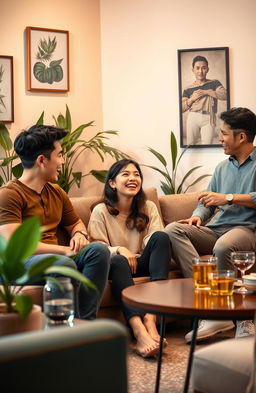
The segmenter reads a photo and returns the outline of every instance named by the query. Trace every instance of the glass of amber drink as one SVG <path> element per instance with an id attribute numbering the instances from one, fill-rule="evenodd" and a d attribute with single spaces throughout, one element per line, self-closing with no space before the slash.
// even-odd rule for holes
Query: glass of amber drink
<path id="1" fill-rule="evenodd" d="M 220 271 L 209 273 L 209 275 L 210 291 L 212 295 L 220 295 L 229 296 L 233 294 L 234 288 L 235 276 L 235 272 L 231 270 L 218 270 Z"/>
<path id="2" fill-rule="evenodd" d="M 217 257 L 213 257 L 206 259 L 198 258 L 194 258 L 193 260 L 192 269 L 194 284 L 195 288 L 200 289 L 210 289 L 209 283 L 209 279 L 208 277 L 209 273 L 216 272 L 217 270 Z"/>

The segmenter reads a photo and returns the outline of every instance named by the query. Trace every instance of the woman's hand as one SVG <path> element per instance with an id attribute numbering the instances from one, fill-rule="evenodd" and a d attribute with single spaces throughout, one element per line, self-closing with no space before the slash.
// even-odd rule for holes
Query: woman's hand
<path id="1" fill-rule="evenodd" d="M 131 269 L 132 274 L 135 274 L 137 270 L 137 258 L 141 257 L 140 256 L 140 254 L 135 254 L 133 253 L 125 247 L 119 247 L 118 252 L 118 254 L 123 255 L 128 261 L 129 265 Z"/>

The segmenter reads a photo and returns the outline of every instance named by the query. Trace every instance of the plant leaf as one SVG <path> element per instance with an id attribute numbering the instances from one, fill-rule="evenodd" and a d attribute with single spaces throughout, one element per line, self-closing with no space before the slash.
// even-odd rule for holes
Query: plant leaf
<path id="1" fill-rule="evenodd" d="M 9 281 L 15 280 L 23 275 L 25 271 L 24 267 L 23 262 L 26 258 L 32 255 L 35 250 L 40 239 L 40 225 L 38 217 L 31 217 L 23 222 L 13 233 L 8 242 L 4 255 L 3 269 L 5 274 Z"/>
<path id="2" fill-rule="evenodd" d="M 27 272 L 29 278 L 36 276 L 40 276 L 43 275 L 46 269 L 53 265 L 53 263 L 57 262 L 61 257 L 57 255 L 48 255 L 43 259 L 36 263 L 31 266 Z M 25 282 L 24 283 L 20 282 L 18 283 L 20 284 L 24 284 Z"/>
<path id="3" fill-rule="evenodd" d="M 157 159 L 158 157 L 158 159 L 166 168 L 167 164 L 167 163 L 165 159 L 162 154 L 158 152 L 152 148 L 148 147 L 148 149 Z"/>
<path id="4" fill-rule="evenodd" d="M 7 241 L 1 234 L 0 236 L 0 257 L 2 260 L 2 257 L 6 248 L 7 242 Z"/>
<path id="5" fill-rule="evenodd" d="M 31 311 L 33 306 L 33 302 L 31 297 L 26 295 L 15 295 L 14 298 L 14 300 L 16 304 L 16 309 L 19 313 L 22 319 L 25 320 L 28 316 Z"/>
<path id="6" fill-rule="evenodd" d="M 66 106 L 66 124 L 65 129 L 71 132 L 72 126 L 71 115 L 67 104 Z"/>
<path id="7" fill-rule="evenodd" d="M 54 117 L 56 124 L 57 127 L 64 128 L 65 130 L 66 125 L 66 121 L 63 115 L 61 114 L 59 114 L 56 121 L 56 118 Z"/>
<path id="8" fill-rule="evenodd" d="M 174 172 L 176 166 L 177 152 L 177 143 L 176 138 L 173 132 L 171 130 L 170 141 L 170 145 L 172 161 L 172 168 Z"/>
<path id="9" fill-rule="evenodd" d="M 172 189 L 170 186 L 162 181 L 160 182 L 161 184 L 161 188 L 162 190 L 165 195 L 173 194 Z"/>
<path id="10" fill-rule="evenodd" d="M 80 188 L 82 177 L 82 172 L 72 172 L 72 175 L 74 180 L 78 187 L 79 188 Z"/>
<path id="11" fill-rule="evenodd" d="M 91 170 L 90 173 L 91 174 L 99 181 L 103 183 L 105 183 L 105 182 L 107 175 L 108 171 L 106 170 Z"/>
<path id="12" fill-rule="evenodd" d="M 78 271 L 69 267 L 65 266 L 54 266 L 47 268 L 45 271 L 46 274 L 49 274 L 56 273 L 61 275 L 70 277 L 81 282 L 87 286 L 88 287 L 97 290 L 97 289 L 94 283 L 93 283 L 85 276 Z"/>
<path id="13" fill-rule="evenodd" d="M 179 188 L 183 188 L 182 187 L 185 181 L 193 172 L 202 167 L 203 166 L 197 166 L 192 168 L 191 168 L 183 178 L 179 187 Z"/>
<path id="14" fill-rule="evenodd" d="M 10 137 L 9 132 L 7 128 L 4 123 L 0 122 L 0 144 L 5 151 L 9 151 L 11 150 L 13 145 Z"/>
<path id="15" fill-rule="evenodd" d="M 44 111 L 43 111 L 40 116 L 36 123 L 36 124 L 41 125 L 45 124 L 44 123 Z"/>
<path id="16" fill-rule="evenodd" d="M 16 165 L 12 168 L 12 172 L 15 178 L 17 178 L 21 177 L 21 176 L 23 172 L 23 167 L 21 163 L 20 163 Z"/>
<path id="17" fill-rule="evenodd" d="M 193 183 L 188 186 L 184 192 L 185 192 L 191 187 L 196 184 L 203 179 L 207 177 L 212 176 L 212 174 L 206 174 L 204 175 L 203 175 L 198 178 L 194 181 L 193 182 Z"/>

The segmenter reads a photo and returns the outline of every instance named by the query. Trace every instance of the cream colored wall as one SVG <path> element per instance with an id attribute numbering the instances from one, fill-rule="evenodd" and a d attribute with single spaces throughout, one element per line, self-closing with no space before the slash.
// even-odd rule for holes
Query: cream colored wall
<path id="1" fill-rule="evenodd" d="M 146 150 L 146 146 L 151 146 L 167 157 L 169 153 L 169 134 L 172 129 L 179 140 L 178 75 L 177 49 L 217 47 L 228 46 L 230 51 L 230 82 L 231 106 L 245 106 L 256 112 L 255 90 L 256 86 L 256 54 L 255 49 L 256 25 L 255 21 L 256 9 L 255 0 L 142 0 L 101 0 L 101 27 L 103 110 L 104 128 L 113 128 L 120 131 L 119 147 L 132 154 L 140 163 L 158 165 L 158 161 Z M 193 166 L 204 165 L 198 174 L 211 173 L 218 162 L 225 158 L 221 148 L 203 148 L 186 151 L 180 172 L 185 173 Z M 145 186 L 153 185 L 159 187 L 159 176 L 151 170 L 145 169 Z M 208 180 L 193 188 L 193 190 L 207 186 Z"/>
<path id="2" fill-rule="evenodd" d="M 44 109 L 45 111 L 45 121 L 49 124 L 53 124 L 52 114 L 58 115 L 60 111 L 64 114 L 66 103 L 69 107 L 73 118 L 74 127 L 95 119 L 95 130 L 102 129 L 101 80 L 100 45 L 99 0 L 46 0 L 42 1 L 26 0 L 1 0 L 0 13 L 1 17 L 0 30 L 0 54 L 14 56 L 14 105 L 15 121 L 9 126 L 12 137 L 16 135 L 22 128 L 26 128 L 35 123 Z M 70 35 L 70 92 L 66 93 L 32 92 L 26 91 L 25 84 L 25 38 L 24 31 L 27 26 L 68 30 Z M 94 195 L 98 189 L 98 182 L 88 177 L 81 190 L 73 190 L 72 195 L 83 194 L 85 190 Z M 95 131 L 91 130 L 88 135 L 93 135 Z M 84 166 L 84 160 L 79 164 Z M 85 167 L 88 171 L 92 167 Z"/>
<path id="3" fill-rule="evenodd" d="M 256 0 L 184 0 L 180 2 L 173 0 L 100 0 L 45 0 L 41 3 L 30 0 L 1 0 L 0 47 L 0 54 L 14 56 L 14 86 L 15 122 L 10 125 L 10 131 L 13 137 L 23 128 L 28 127 L 37 120 L 42 110 L 46 112 L 47 123 L 54 123 L 50 115 L 64 112 L 66 103 L 70 108 L 76 125 L 92 120 L 96 121 L 95 130 L 103 129 L 118 129 L 120 137 L 113 138 L 112 143 L 131 154 L 136 159 L 145 164 L 158 164 L 150 153 L 146 151 L 146 146 L 150 146 L 158 150 L 167 157 L 169 153 L 169 134 L 172 129 L 179 140 L 177 49 L 204 47 L 229 46 L 230 52 L 231 106 L 247 106 L 255 111 L 256 54 L 254 50 Z M 70 92 L 65 94 L 28 92 L 25 87 L 25 55 L 24 32 L 26 26 L 30 26 L 69 30 L 70 34 Z M 180 172 L 185 173 L 193 166 L 202 164 L 203 168 L 200 173 L 212 172 L 216 164 L 225 157 L 220 148 L 202 148 L 186 152 Z M 73 189 L 72 195 L 94 194 L 103 188 L 96 180 L 88 177 L 80 190 Z M 159 178 L 155 172 L 145 168 L 145 186 L 159 186 Z M 101 163 L 94 157 L 90 156 L 88 169 L 101 167 Z M 199 186 L 206 186 L 207 181 Z M 79 165 L 84 165 L 84 159 Z M 106 167 L 110 164 L 108 159 Z"/>

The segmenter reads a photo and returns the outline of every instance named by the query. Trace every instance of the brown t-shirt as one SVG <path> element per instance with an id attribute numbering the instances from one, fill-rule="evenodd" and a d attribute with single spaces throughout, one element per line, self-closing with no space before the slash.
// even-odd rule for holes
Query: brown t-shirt
<path id="1" fill-rule="evenodd" d="M 58 226 L 64 227 L 74 225 L 79 219 L 78 215 L 76 214 L 70 201 L 66 193 L 56 184 L 46 183 L 40 194 L 28 187 L 18 180 L 13 180 L 0 188 L 0 225 L 15 223 L 21 223 L 27 218 L 34 216 L 39 217 L 41 224 L 46 227 L 46 231 L 43 232 L 41 241 L 50 244 L 58 244 L 57 235 L 56 235 Z"/>

